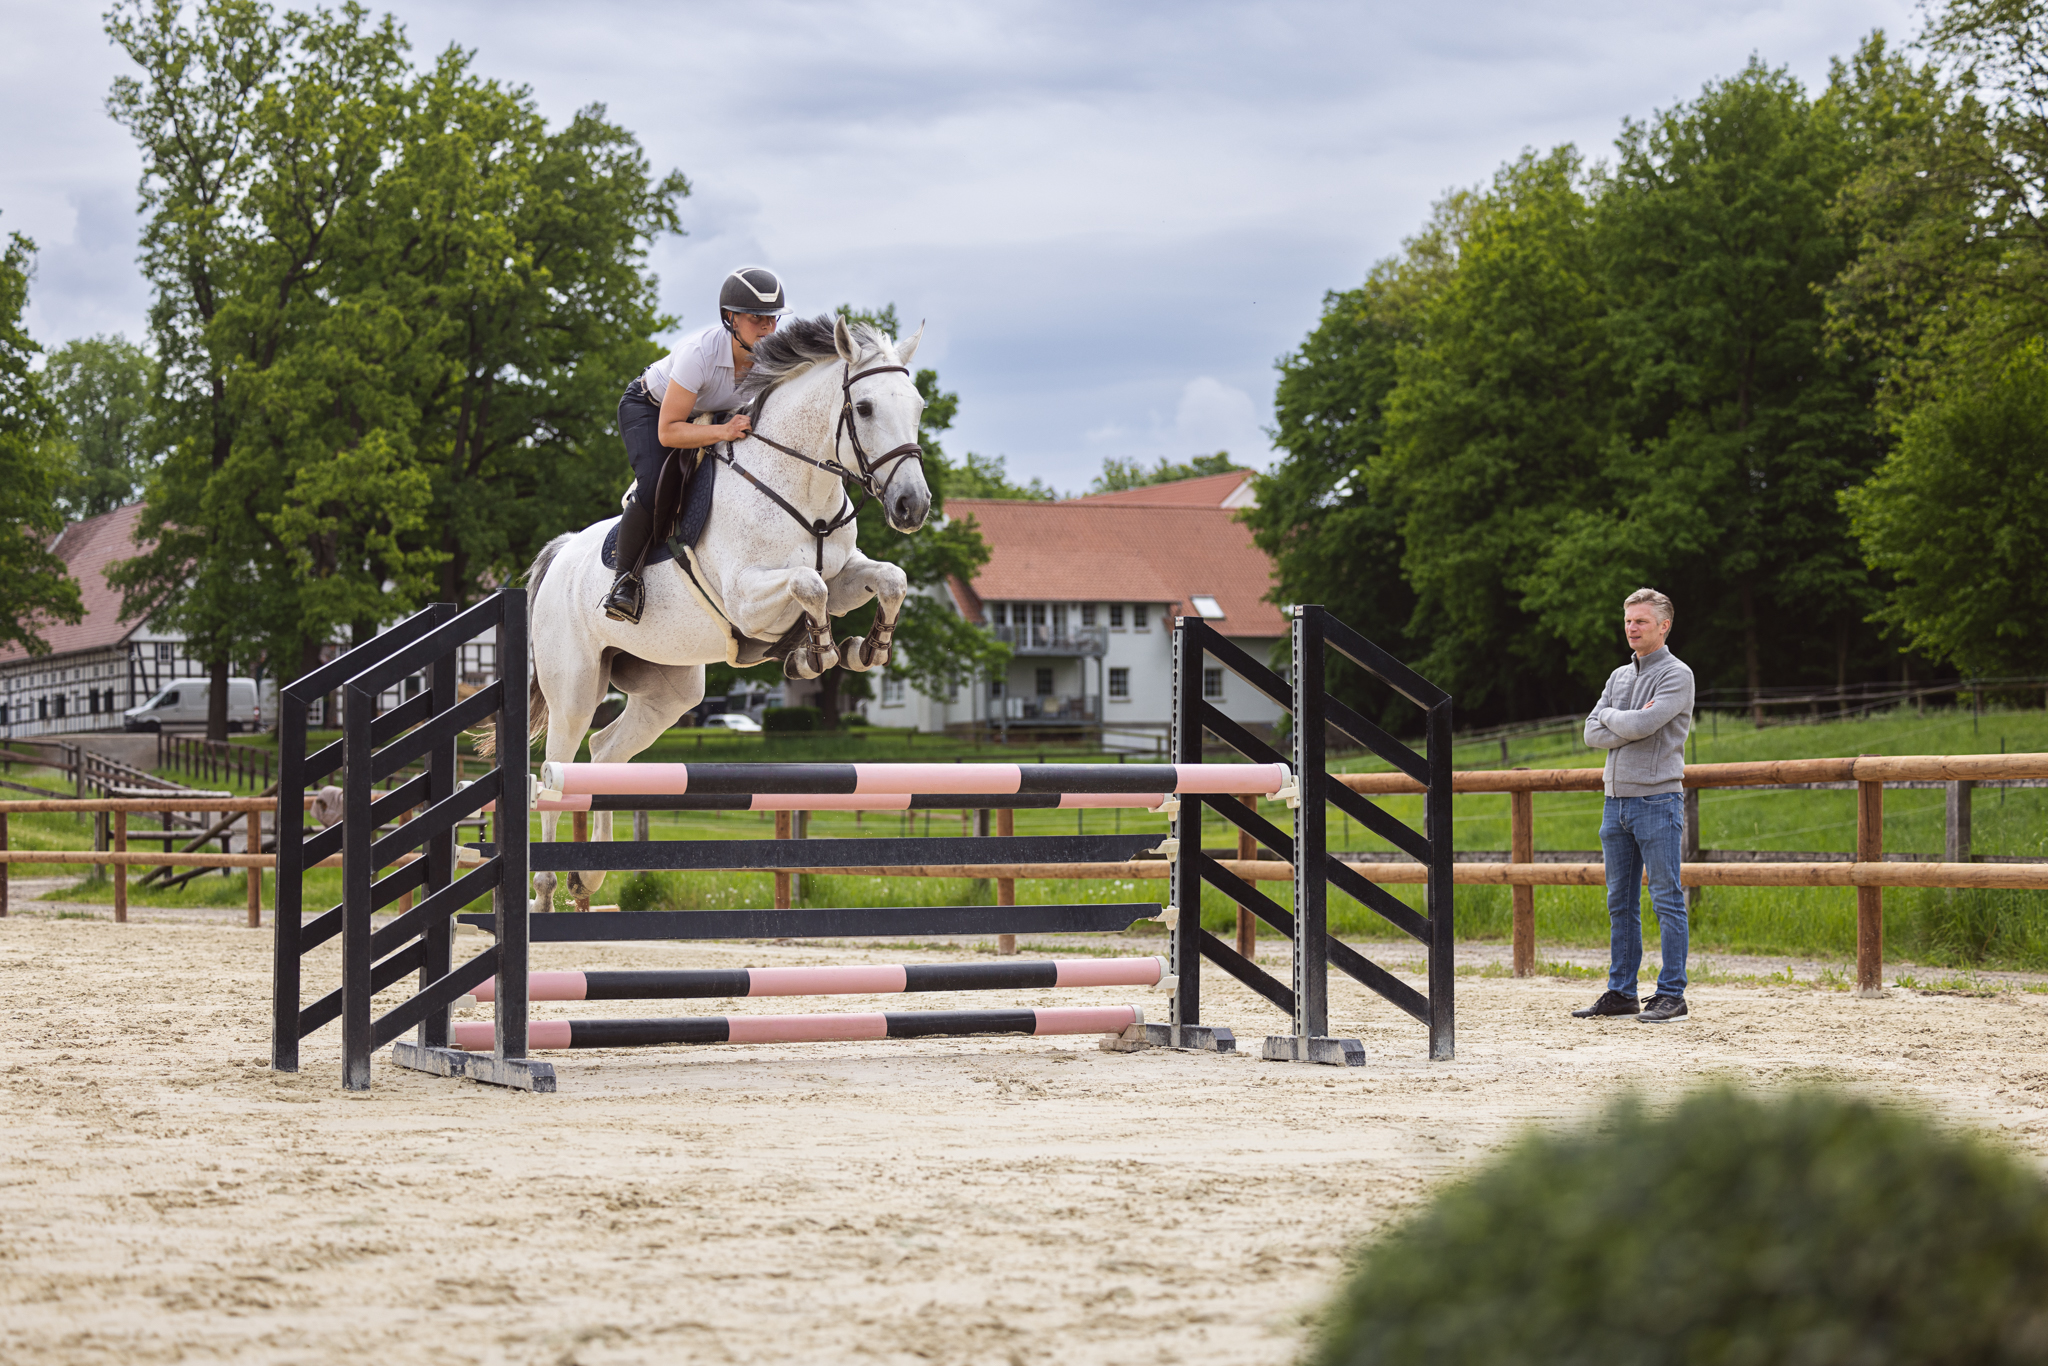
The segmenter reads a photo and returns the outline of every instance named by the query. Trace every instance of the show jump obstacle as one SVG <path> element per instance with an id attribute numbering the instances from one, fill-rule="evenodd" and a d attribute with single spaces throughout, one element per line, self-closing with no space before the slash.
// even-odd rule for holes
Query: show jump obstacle
<path id="1" fill-rule="evenodd" d="M 552 1064 L 528 1056 L 533 1049 L 1087 1033 L 1116 1034 L 1115 1046 L 1234 1050 L 1231 1030 L 1201 1023 L 1201 960 L 1206 958 L 1290 1017 L 1290 1031 L 1265 1038 L 1264 1058 L 1357 1066 L 1363 1046 L 1328 1034 L 1328 968 L 1331 964 L 1426 1025 L 1433 1060 L 1454 1056 L 1450 697 L 1314 605 L 1292 609 L 1293 685 L 1194 617 L 1175 624 L 1171 764 L 550 764 L 534 779 L 526 769 L 529 677 L 527 597 L 514 588 L 467 610 L 437 604 L 287 686 L 280 697 L 281 811 L 341 772 L 343 820 L 313 832 L 287 820 L 279 834 L 272 1067 L 296 1072 L 303 1038 L 339 1019 L 345 1088 L 367 1089 L 375 1050 L 393 1043 L 392 1062 L 416 1070 L 541 1091 L 556 1089 Z M 907 865 L 1109 863 L 1167 858 L 1171 903 L 532 914 L 528 882 L 535 872 L 858 868 Z M 1169 926 L 1167 958 L 668 972 L 530 973 L 529 944 L 541 942 L 814 938 L 1119 932 L 1146 918 Z M 1171 816 L 1171 835 L 750 840 L 538 843 L 528 835 L 534 807 L 564 811 L 1145 807 Z M 1020 989 L 1091 985 L 1170 986 L 1170 1020 L 1151 1024 L 1133 1006 L 531 1022 L 532 1000 L 674 999 Z M 1426 867 L 1426 913 L 1419 913 L 1330 855 L 1326 811 L 1333 805 Z M 1421 993 L 1327 932 L 1331 887 L 1382 915 L 1428 948 L 1427 991 Z M 1327 774 L 1324 744 L 1331 728 L 1368 747 L 1425 788 L 1421 833 Z M 1426 712 L 1426 754 L 1419 755 L 1325 692 L 1332 650 Z M 1276 979 L 1199 924 L 1205 885 L 1252 912 L 1292 942 L 1291 983 Z M 1202 851 L 1204 815 L 1213 815 L 1294 866 L 1294 913 Z M 1210 662 L 1231 670 L 1290 713 L 1292 754 L 1284 755 L 1200 696 Z M 463 733 L 495 724 L 497 765 L 478 781 L 458 783 L 455 751 Z M 305 916 L 304 870 L 339 852 L 344 875 L 341 904 Z M 339 937 L 341 984 L 306 1004 L 304 955 Z M 343 738 L 308 754 L 309 709 L 335 690 L 343 697 Z M 477 687 L 458 675 L 461 646 L 492 635 L 500 676 Z M 493 933 L 492 947 L 457 965 L 452 931 L 457 918 Z M 1282 798 L 1299 809 L 1291 836 L 1240 799 L 1246 794 Z M 494 841 L 460 847 L 456 822 L 490 811 Z M 467 998 L 492 1004 L 493 1023 L 454 1023 L 449 1011 Z M 379 1015 L 373 998 L 410 976 L 414 994 Z M 1249 762 L 1203 763 L 1205 732 Z M 381 713 L 378 698 L 413 678 L 425 686 Z M 415 904 L 379 927 L 373 915 L 410 894 Z M 489 896 L 491 914 L 459 914 Z M 375 784 L 417 767 L 382 794 Z"/>

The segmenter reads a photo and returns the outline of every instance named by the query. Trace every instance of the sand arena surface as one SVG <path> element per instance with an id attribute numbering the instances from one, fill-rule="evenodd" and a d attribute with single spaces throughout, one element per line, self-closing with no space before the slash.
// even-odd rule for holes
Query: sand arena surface
<path id="1" fill-rule="evenodd" d="M 309 1040 L 304 1073 L 267 1070 L 268 934 L 199 919 L 127 925 L 32 914 L 0 920 L 0 962 L 10 1003 L 0 1023 L 0 1359 L 12 1362 L 549 1363 L 730 1362 L 1017 1363 L 1287 1363 L 1354 1240 L 1527 1127 L 1574 1120 L 1627 1084 L 1665 1096 L 1713 1075 L 1850 1084 L 2005 1133 L 2028 1153 L 2048 1157 L 2048 996 L 2008 993 L 1989 999 L 1896 992 L 1883 1002 L 1794 988 L 1695 986 L 1692 1022 L 1664 1028 L 1565 1019 L 1593 993 L 1582 983 L 1461 978 L 1459 1060 L 1430 1065 L 1419 1026 L 1333 977 L 1333 1016 L 1368 1045 L 1370 1066 L 1353 1071 L 1168 1052 L 1108 1055 L 1087 1039 L 975 1039 L 555 1054 L 562 1092 L 538 1097 L 379 1067 L 369 1095 L 340 1092 L 334 1027 Z M 948 955 L 783 946 L 541 946 L 535 967 L 724 966 L 933 959 Z M 821 1010 L 1131 1001 L 1162 1012 L 1165 997 L 1138 988 L 840 999 Z M 1209 1014 L 1250 1046 L 1280 1018 L 1220 975 L 1208 975 Z M 537 1005 L 536 1014 L 721 1013 L 724 1002 Z M 753 1000 L 731 1008 L 781 1013 L 813 1003 Z"/>

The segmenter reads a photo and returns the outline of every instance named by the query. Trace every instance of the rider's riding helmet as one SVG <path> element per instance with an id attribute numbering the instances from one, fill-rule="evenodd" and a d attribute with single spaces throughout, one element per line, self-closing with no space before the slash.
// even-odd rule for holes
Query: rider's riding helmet
<path id="1" fill-rule="evenodd" d="M 778 277 L 765 267 L 743 266 L 733 271 L 723 282 L 718 305 L 722 311 L 762 315 L 778 315 L 786 309 L 784 290 Z"/>
<path id="2" fill-rule="evenodd" d="M 743 266 L 732 271 L 722 284 L 719 301 L 721 323 L 743 349 L 752 350 L 734 328 L 729 314 L 738 313 L 775 317 L 786 309 L 784 289 L 778 277 L 765 267 Z"/>

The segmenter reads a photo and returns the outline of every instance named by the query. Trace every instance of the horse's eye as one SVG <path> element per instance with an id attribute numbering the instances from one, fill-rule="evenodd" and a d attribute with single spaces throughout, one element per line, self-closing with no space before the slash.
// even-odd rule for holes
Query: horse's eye
<path id="1" fill-rule="evenodd" d="M 873 410 L 871 402 L 864 400 L 856 403 L 856 411 L 862 417 L 871 417 Z"/>

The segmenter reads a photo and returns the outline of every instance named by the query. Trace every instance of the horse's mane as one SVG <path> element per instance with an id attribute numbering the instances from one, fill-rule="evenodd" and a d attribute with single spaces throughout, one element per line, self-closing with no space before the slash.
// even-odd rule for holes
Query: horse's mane
<path id="1" fill-rule="evenodd" d="M 790 318 L 753 348 L 753 365 L 739 386 L 741 395 L 758 409 L 760 402 L 777 388 L 818 365 L 839 360 L 832 314 L 812 318 Z M 866 323 L 856 322 L 848 324 L 858 352 L 885 349 L 889 340 Z"/>

